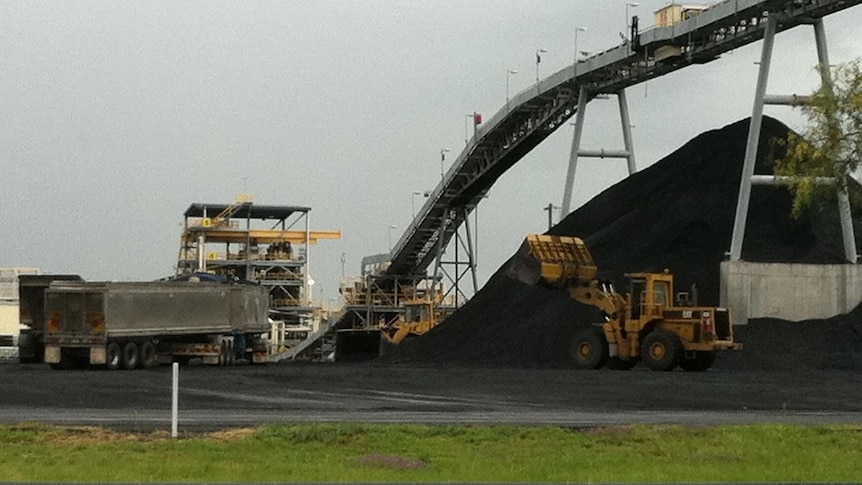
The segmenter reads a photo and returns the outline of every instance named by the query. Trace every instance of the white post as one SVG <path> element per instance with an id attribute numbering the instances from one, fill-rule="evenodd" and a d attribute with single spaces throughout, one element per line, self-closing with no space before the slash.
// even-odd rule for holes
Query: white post
<path id="1" fill-rule="evenodd" d="M 179 375 L 179 364 L 175 362 L 173 365 L 172 373 L 173 377 L 172 394 L 172 432 L 171 436 L 175 439 L 178 435 L 178 391 L 179 387 L 178 383 Z"/>

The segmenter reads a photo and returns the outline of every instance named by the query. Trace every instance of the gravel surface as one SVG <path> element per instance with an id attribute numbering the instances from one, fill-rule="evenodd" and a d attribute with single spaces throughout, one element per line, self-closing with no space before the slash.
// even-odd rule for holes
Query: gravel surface
<path id="1" fill-rule="evenodd" d="M 833 422 L 862 423 L 862 373 L 851 371 L 792 370 L 776 369 L 769 371 L 731 370 L 724 364 L 704 373 L 659 373 L 637 368 L 628 372 L 552 369 L 384 366 L 376 364 L 293 364 L 230 367 L 182 367 L 180 373 L 180 415 L 184 430 L 190 427 L 207 429 L 277 422 L 343 421 L 384 422 L 554 424 L 573 426 L 640 423 L 715 423 L 788 422 L 822 423 Z M 170 419 L 171 371 L 169 367 L 132 371 L 54 371 L 43 365 L 7 365 L 0 365 L 0 422 L 28 421 L 73 424 L 93 424 L 136 429 L 165 428 Z"/>

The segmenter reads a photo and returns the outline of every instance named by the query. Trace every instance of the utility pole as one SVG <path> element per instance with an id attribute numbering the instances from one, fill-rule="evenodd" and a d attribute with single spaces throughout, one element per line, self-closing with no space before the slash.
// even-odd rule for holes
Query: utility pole
<path id="1" fill-rule="evenodd" d="M 561 208 L 552 204 L 554 203 L 549 203 L 543 210 L 547 211 L 548 213 L 548 230 L 550 230 L 553 226 L 553 216 L 554 210 L 558 210 Z"/>

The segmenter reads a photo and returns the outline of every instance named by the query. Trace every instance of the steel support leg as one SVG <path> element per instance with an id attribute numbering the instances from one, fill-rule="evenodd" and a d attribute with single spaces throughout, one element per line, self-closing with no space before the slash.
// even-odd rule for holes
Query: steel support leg
<path id="1" fill-rule="evenodd" d="M 436 288 L 437 283 L 442 281 L 442 266 L 443 262 L 442 259 L 445 248 L 443 245 L 444 236 L 448 225 L 448 216 L 444 216 L 442 222 L 438 230 L 437 236 L 438 238 L 436 242 L 436 255 L 433 276 L 434 287 Z"/>
<path id="2" fill-rule="evenodd" d="M 624 146 L 628 156 L 626 157 L 629 176 L 637 172 L 634 152 L 631 129 L 631 123 L 630 121 L 625 91 L 624 89 L 619 91 L 617 94 L 624 141 Z"/>
<path id="3" fill-rule="evenodd" d="M 473 287 L 473 293 L 475 294 L 478 289 L 476 270 L 476 260 L 474 252 L 475 249 L 473 245 L 473 241 L 471 233 L 471 229 L 468 210 L 465 207 L 464 212 L 464 218 L 466 242 L 468 254 L 468 263 L 471 274 Z"/>
<path id="4" fill-rule="evenodd" d="M 770 15 L 767 20 L 763 43 L 759 72 L 748 136 L 735 218 L 731 244 L 730 257 L 732 261 L 740 261 L 750 199 L 751 187 L 751 178 L 754 174 L 757 151 L 759 141 L 764 105 L 764 100 L 773 48 L 777 20 L 774 16 Z"/>
<path id="5" fill-rule="evenodd" d="M 840 221 L 842 229 L 842 236 L 844 245 L 845 257 L 850 263 L 857 263 L 858 259 L 858 255 L 853 228 L 852 217 L 846 183 L 847 174 L 842 174 L 845 178 L 842 182 L 842 187 L 838 194 L 838 204 Z M 822 19 L 818 19 L 814 24 L 814 31 L 822 84 L 831 88 L 832 84 L 825 31 Z"/>
<path id="6" fill-rule="evenodd" d="M 435 289 L 438 282 L 442 282 L 445 277 L 452 284 L 448 290 L 443 291 L 443 296 L 454 290 L 457 305 L 461 294 L 467 299 L 467 294 L 461 288 L 460 281 L 467 271 L 471 272 L 474 295 L 478 288 L 478 284 L 476 272 L 476 262 L 469 218 L 469 213 L 467 209 L 460 209 L 460 213 L 450 212 L 445 218 L 439 229 L 433 278 Z M 459 219 L 463 219 L 466 243 L 459 232 L 455 227 L 451 244 L 454 244 L 454 260 L 444 262 L 443 257 L 446 248 L 442 244 L 446 231 L 454 224 L 458 224 Z M 465 246 L 467 262 L 461 262 L 461 245 Z M 462 271 L 461 266 L 468 266 Z M 447 271 L 447 266 L 452 266 Z"/>
<path id="7" fill-rule="evenodd" d="M 564 191 L 563 199 L 561 207 L 561 219 L 570 213 L 571 205 L 571 201 L 575 174 L 583 129 L 588 95 L 586 87 L 581 87 L 578 96 L 578 104 L 576 116 L 575 129 L 572 141 L 570 156 Z"/>
<path id="8" fill-rule="evenodd" d="M 765 93 L 768 77 L 776 28 L 776 19 L 771 15 L 767 20 L 757 86 L 746 150 L 730 253 L 730 260 L 740 261 L 750 199 L 750 195 L 765 101 Z M 838 206 L 846 261 L 857 263 L 858 258 L 848 194 L 846 186 L 838 192 Z M 831 80 L 826 38 L 822 19 L 818 19 L 813 24 L 822 85 L 831 87 Z"/>
<path id="9" fill-rule="evenodd" d="M 625 147 L 624 151 L 603 149 L 599 151 L 581 150 L 580 146 L 586 112 L 586 105 L 588 101 L 588 93 L 583 86 L 579 92 L 575 126 L 571 148 L 569 163 L 561 208 L 561 218 L 566 217 L 572 210 L 571 204 L 577 163 L 579 156 L 606 158 L 625 158 L 627 162 L 629 176 L 637 172 L 633 145 L 630 120 L 625 89 L 617 93 L 623 136 Z"/>

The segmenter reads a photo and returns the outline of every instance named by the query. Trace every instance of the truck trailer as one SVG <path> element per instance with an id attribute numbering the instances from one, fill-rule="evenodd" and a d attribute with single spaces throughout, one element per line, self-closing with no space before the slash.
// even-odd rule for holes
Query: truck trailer
<path id="1" fill-rule="evenodd" d="M 256 363 L 268 362 L 279 348 L 271 344 L 270 335 L 277 333 L 277 323 L 268 318 L 268 290 L 257 285 L 198 281 L 194 278 L 190 281 L 129 282 L 54 282 L 44 291 L 44 362 L 59 369 L 89 366 L 102 366 L 108 369 L 122 369 L 149 368 L 161 363 L 182 362 L 198 359 L 204 364 L 229 366 L 240 360 Z"/>
<path id="2" fill-rule="evenodd" d="M 69 274 L 28 274 L 18 276 L 19 310 L 19 318 L 18 357 L 20 363 L 42 363 L 44 359 L 44 291 L 55 281 L 84 281 L 80 276 Z"/>

